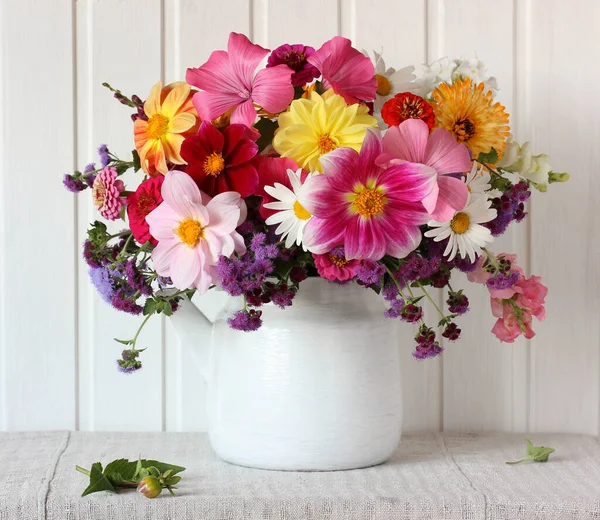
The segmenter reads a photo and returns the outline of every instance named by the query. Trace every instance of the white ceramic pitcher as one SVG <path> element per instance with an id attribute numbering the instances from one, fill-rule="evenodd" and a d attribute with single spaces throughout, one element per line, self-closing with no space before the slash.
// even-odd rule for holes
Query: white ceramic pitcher
<path id="1" fill-rule="evenodd" d="M 402 408 L 399 359 L 394 320 L 384 319 L 382 298 L 374 292 L 354 284 L 336 285 L 319 278 L 310 278 L 301 283 L 292 307 L 282 310 L 270 304 L 263 307 L 263 325 L 257 332 L 232 331 L 225 320 L 241 306 L 241 298 L 231 298 L 214 323 L 210 323 L 190 301 L 186 300 L 171 319 L 179 335 L 192 351 L 208 384 L 209 437 L 214 450 L 224 460 L 238 465 L 275 470 L 338 470 L 364 467 L 382 463 L 393 453 L 400 439 Z"/>

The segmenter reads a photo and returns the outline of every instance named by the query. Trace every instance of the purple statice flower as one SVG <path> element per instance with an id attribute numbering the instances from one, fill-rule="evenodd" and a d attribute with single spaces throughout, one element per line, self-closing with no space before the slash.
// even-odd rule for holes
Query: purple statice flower
<path id="1" fill-rule="evenodd" d="M 266 67 L 270 67 L 285 64 L 295 72 L 291 75 L 292 86 L 302 86 L 320 76 L 319 70 L 308 62 L 307 58 L 314 54 L 315 50 L 313 47 L 296 44 L 285 44 L 274 49 L 268 59 Z"/>
<path id="2" fill-rule="evenodd" d="M 442 334 L 443 337 L 448 339 L 450 341 L 455 341 L 460 338 L 461 330 L 455 323 L 448 323 L 445 328 Z"/>
<path id="3" fill-rule="evenodd" d="M 405 306 L 405 302 L 402 298 L 398 298 L 392 300 L 388 309 L 384 312 L 384 316 L 388 318 L 397 318 L 401 316 L 402 311 Z"/>
<path id="4" fill-rule="evenodd" d="M 468 258 L 462 258 L 458 254 L 454 261 L 455 265 L 458 269 L 464 273 L 468 273 L 474 271 L 477 265 L 477 261 L 473 262 Z"/>
<path id="5" fill-rule="evenodd" d="M 508 273 L 501 272 L 493 276 L 487 280 L 486 285 L 490 290 L 501 290 L 509 288 L 515 285 L 519 278 L 519 273 L 515 271 L 511 271 Z"/>
<path id="6" fill-rule="evenodd" d="M 501 196 L 493 199 L 491 207 L 497 210 L 497 217 L 484 225 L 491 231 L 493 236 L 498 236 L 504 233 L 510 223 L 514 220 L 518 222 L 522 221 L 526 216 L 524 204 L 529 198 L 531 194 L 528 184 L 522 181 L 507 189 Z"/>
<path id="7" fill-rule="evenodd" d="M 385 300 L 388 301 L 392 301 L 396 299 L 398 297 L 399 293 L 398 289 L 395 283 L 393 282 L 387 282 L 382 289 L 382 294 Z"/>
<path id="8" fill-rule="evenodd" d="M 139 351 L 126 349 L 122 351 L 122 357 L 117 360 L 117 366 L 119 371 L 123 373 L 132 373 L 142 368 L 142 362 L 138 359 Z"/>
<path id="9" fill-rule="evenodd" d="M 449 295 L 446 302 L 448 306 L 448 310 L 453 314 L 461 315 L 467 312 L 469 308 L 469 301 L 466 295 L 463 294 L 462 290 L 456 291 L 449 291 Z"/>
<path id="10" fill-rule="evenodd" d="M 435 339 L 435 332 L 424 324 L 419 327 L 419 331 L 415 337 L 417 344 L 412 356 L 418 359 L 425 359 L 435 357 L 441 354 L 443 350 Z"/>
<path id="11" fill-rule="evenodd" d="M 296 293 L 288 288 L 286 284 L 281 284 L 277 289 L 272 291 L 269 296 L 273 303 L 281 308 L 283 308 L 291 306 Z"/>
<path id="12" fill-rule="evenodd" d="M 116 291 L 113 295 L 110 301 L 111 305 L 116 309 L 130 314 L 137 315 L 142 314 L 143 308 L 129 298 L 126 290 L 121 288 Z"/>
<path id="13" fill-rule="evenodd" d="M 438 257 L 425 258 L 416 254 L 411 254 L 405 259 L 405 263 L 401 265 L 395 276 L 399 280 L 407 283 L 429 277 L 434 273 L 440 269 L 440 258 Z"/>
<path id="14" fill-rule="evenodd" d="M 80 178 L 69 174 L 65 174 L 63 178 L 63 184 L 68 191 L 75 193 L 85 190 L 89 186 Z"/>
<path id="15" fill-rule="evenodd" d="M 256 331 L 262 324 L 262 320 L 261 318 L 262 312 L 252 309 L 248 311 L 239 311 L 229 318 L 228 319 L 228 324 L 232 329 L 242 331 Z"/>
<path id="16" fill-rule="evenodd" d="M 371 285 L 379 285 L 383 276 L 386 272 L 386 268 L 383 264 L 369 260 L 363 260 L 355 269 L 356 275 L 359 281 L 364 285 L 370 286 Z"/>
<path id="17" fill-rule="evenodd" d="M 91 281 L 103 299 L 108 303 L 112 303 L 112 300 L 115 294 L 115 290 L 112 279 L 110 275 L 110 271 L 105 267 L 90 267 L 89 274 Z"/>
<path id="18" fill-rule="evenodd" d="M 110 157 L 107 145 L 102 143 L 98 149 L 98 153 L 100 158 L 100 162 L 102 166 L 102 167 L 106 167 L 110 162 Z"/>
<path id="19" fill-rule="evenodd" d="M 402 307 L 400 314 L 401 319 L 407 322 L 412 323 L 416 322 L 422 319 L 423 315 L 422 307 L 412 303 L 408 303 Z"/>

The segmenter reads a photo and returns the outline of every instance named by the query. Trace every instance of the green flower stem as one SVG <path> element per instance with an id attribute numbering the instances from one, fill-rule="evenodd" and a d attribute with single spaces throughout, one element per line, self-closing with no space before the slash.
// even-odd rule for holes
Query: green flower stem
<path id="1" fill-rule="evenodd" d="M 446 317 L 439 307 L 431 297 L 420 281 L 416 282 L 421 290 L 437 311 L 439 315 L 440 315 L 442 319 L 445 319 Z"/>
<path id="2" fill-rule="evenodd" d="M 402 291 L 402 290 L 398 282 L 395 278 L 391 270 L 386 265 L 386 270 L 389 275 L 396 286 L 399 293 L 405 302 L 408 300 Z"/>
<path id="3" fill-rule="evenodd" d="M 451 292 L 455 292 L 451 285 L 449 281 L 448 281 L 447 285 Z"/>
<path id="4" fill-rule="evenodd" d="M 136 343 L 139 335 L 146 324 L 149 320 L 152 315 L 153 314 L 149 314 L 144 320 L 138 329 L 133 339 L 131 344 L 132 348 L 131 349 L 132 351 L 136 351 Z"/>
<path id="5" fill-rule="evenodd" d="M 485 163 L 480 162 L 476 160 L 474 161 L 485 167 L 490 173 L 498 176 L 499 177 L 503 176 L 497 171 L 492 168 L 491 168 Z"/>
<path id="6" fill-rule="evenodd" d="M 75 467 L 77 471 L 86 475 L 89 476 L 91 475 L 91 472 L 80 466 L 76 465 L 76 467 Z"/>
<path id="7" fill-rule="evenodd" d="M 108 235 L 107 240 L 108 241 L 109 241 L 114 238 L 127 235 L 127 234 L 131 234 L 131 231 L 127 230 L 128 231 L 123 231 L 112 235 Z"/>
<path id="8" fill-rule="evenodd" d="M 493 254 L 488 250 L 486 248 L 482 248 L 483 250 L 487 255 L 488 260 L 489 260 L 496 269 L 497 270 L 499 270 L 499 264 L 494 254 Z"/>

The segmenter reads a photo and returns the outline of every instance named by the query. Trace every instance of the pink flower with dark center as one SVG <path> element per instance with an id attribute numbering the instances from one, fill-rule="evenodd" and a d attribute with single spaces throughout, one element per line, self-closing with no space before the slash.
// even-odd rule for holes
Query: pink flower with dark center
<path id="1" fill-rule="evenodd" d="M 126 200 L 121 195 L 124 189 L 124 183 L 118 177 L 116 169 L 112 167 L 106 167 L 97 174 L 92 187 L 92 195 L 93 201 L 99 212 L 103 217 L 109 220 L 117 220 L 120 216 L 120 212 Z"/>
<path id="2" fill-rule="evenodd" d="M 285 110 L 294 97 L 294 90 L 290 79 L 293 72 L 287 65 L 279 65 L 263 69 L 254 74 L 258 66 L 269 50 L 254 44 L 244 35 L 232 32 L 229 37 L 228 51 L 214 51 L 205 64 L 198 68 L 188 68 L 186 75 L 186 82 L 202 90 L 193 96 L 193 103 L 202 120 L 213 120 L 233 108 L 230 122 L 252 126 L 257 117 L 254 102 L 273 114 Z"/>
<path id="3" fill-rule="evenodd" d="M 420 201 L 430 193 L 435 182 L 435 173 L 429 166 L 404 162 L 386 167 L 379 166 L 376 161 L 382 151 L 381 139 L 375 131 L 367 130 L 360 154 L 349 148 L 339 148 L 321 158 L 325 174 L 314 176 L 306 180 L 307 191 L 301 203 L 313 216 L 306 226 L 303 240 L 308 250 L 315 254 L 326 254 L 339 245 L 343 245 L 346 260 L 363 259 L 378 260 L 387 254 L 401 259 L 417 247 L 421 240 L 420 226 L 429 219 Z"/>
<path id="4" fill-rule="evenodd" d="M 429 134 L 429 128 L 424 121 L 416 119 L 408 119 L 397 126 L 393 126 L 387 130 L 383 139 L 384 152 L 379 160 L 380 164 L 387 164 L 403 162 L 417 163 L 427 165 L 434 173 L 436 182 L 432 191 L 421 202 L 434 221 L 443 222 L 451 219 L 456 212 L 465 208 L 468 198 L 468 189 L 465 183 L 458 179 L 448 176 L 448 174 L 470 171 L 472 166 L 468 149 L 465 145 L 457 143 L 453 136 L 447 130 L 439 128 Z"/>
<path id="5" fill-rule="evenodd" d="M 315 265 L 320 276 L 330 281 L 346 281 L 352 279 L 356 276 L 355 268 L 362 263 L 358 260 L 349 260 L 345 258 L 343 248 L 335 248 L 331 252 L 319 255 L 313 254 Z"/>
<path id="6" fill-rule="evenodd" d="M 268 59 L 266 67 L 271 67 L 284 64 L 293 70 L 291 78 L 292 85 L 296 86 L 300 86 L 304 85 L 320 75 L 319 70 L 308 62 L 308 58 L 314 54 L 315 50 L 313 47 L 296 44 L 285 44 L 274 49 Z"/>
<path id="7" fill-rule="evenodd" d="M 377 84 L 374 66 L 371 59 L 352 47 L 352 43 L 349 39 L 337 36 L 322 45 L 320 49 L 308 58 L 308 62 L 313 65 L 321 72 L 323 89 L 332 89 L 336 94 L 341 95 L 349 105 L 368 101 L 372 101 L 376 98 Z"/>

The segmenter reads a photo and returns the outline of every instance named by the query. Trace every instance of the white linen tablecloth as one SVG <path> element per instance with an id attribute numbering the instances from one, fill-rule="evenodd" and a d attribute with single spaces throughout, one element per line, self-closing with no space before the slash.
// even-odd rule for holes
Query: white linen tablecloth
<path id="1" fill-rule="evenodd" d="M 547 519 L 566 520 L 600 519 L 600 446 L 595 438 L 581 435 L 524 434 L 514 435 L 498 434 L 472 435 L 430 434 L 406 435 L 391 461 L 377 467 L 350 471 L 311 473 L 267 471 L 238 467 L 222 462 L 212 453 L 206 434 L 192 433 L 98 433 L 41 432 L 37 433 L 0 433 L 0 520 L 42 519 L 63 520 L 166 520 L 189 519 L 242 520 L 495 519 Z M 131 490 L 118 494 L 103 492 L 80 498 L 88 478 L 74 470 L 76 464 L 89 468 L 94 461 L 106 463 L 116 458 L 136 459 L 139 455 L 186 467 L 176 498 L 165 492 L 151 501 Z M 510 466 L 504 462 L 521 458 L 525 450 L 524 439 L 529 436 L 536 445 L 551 446 L 557 450 L 548 463 L 532 463 Z"/>

